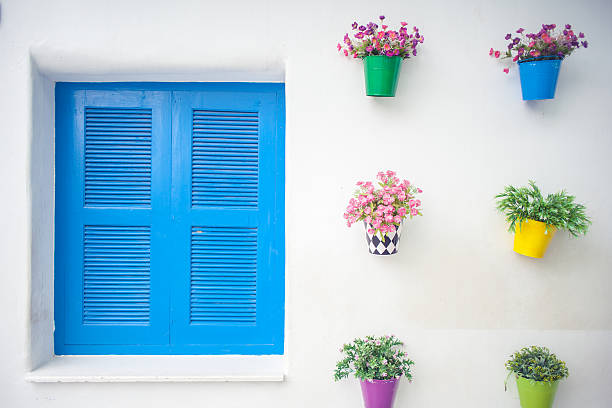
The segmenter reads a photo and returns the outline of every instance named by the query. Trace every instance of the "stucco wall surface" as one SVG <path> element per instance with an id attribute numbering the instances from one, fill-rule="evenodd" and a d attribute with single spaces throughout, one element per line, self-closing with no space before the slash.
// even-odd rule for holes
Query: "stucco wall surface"
<path id="1" fill-rule="evenodd" d="M 360 335 L 393 333 L 406 341 L 408 354 L 416 361 L 414 383 L 402 382 L 397 407 L 519 407 L 515 392 L 504 393 L 504 360 L 519 347 L 532 344 L 547 345 L 569 364 L 570 377 L 560 385 L 556 408 L 612 406 L 612 214 L 609 209 L 612 141 L 610 55 L 612 3 L 608 1 L 381 1 L 160 1 L 0 0 L 0 136 L 2 140 L 0 222 L 0 407 L 33 407 L 349 407 L 361 404 L 356 380 L 333 384 L 332 372 L 340 344 Z M 30 367 L 50 353 L 43 339 L 53 328 L 43 317 L 51 312 L 52 294 L 29 296 L 51 285 L 44 272 L 52 268 L 53 184 L 53 82 L 58 80 L 277 81 L 286 80 L 286 176 L 287 377 L 283 383 L 95 384 L 32 384 L 23 380 Z M 522 184 L 534 178 L 547 193 L 565 188 L 587 206 L 593 224 L 588 236 L 577 240 L 558 233 L 543 260 L 528 259 L 512 252 L 512 240 L 502 216 L 495 212 L 493 197 L 507 184 Z M 360 224 L 348 230 L 341 215 L 357 179 L 372 179 L 378 170 L 393 169 L 423 189 L 424 215 L 405 226 L 399 255 L 383 258 L 369 256 Z M 522 102 L 517 69 L 504 76 L 501 66 L 487 56 L 490 47 L 503 48 L 505 34 L 520 27 L 535 31 L 540 23 L 571 24 L 588 35 L 589 47 L 564 60 L 554 101 Z M 420 27 L 426 38 L 418 57 L 403 63 L 397 98 L 375 99 L 364 96 L 362 63 L 339 56 L 335 47 L 354 19 L 365 23 L 383 12 L 394 25 L 403 20 Z"/>

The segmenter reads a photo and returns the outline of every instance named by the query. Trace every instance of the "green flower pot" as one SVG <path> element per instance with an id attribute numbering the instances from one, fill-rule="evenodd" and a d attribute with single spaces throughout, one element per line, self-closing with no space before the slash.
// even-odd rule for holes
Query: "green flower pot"
<path id="1" fill-rule="evenodd" d="M 394 97 L 396 90 L 399 77 L 400 67 L 402 58 L 398 56 L 391 57 L 383 56 L 368 56 L 363 59 L 366 87 L 366 93 L 368 96 L 385 97 Z"/>
<path id="2" fill-rule="evenodd" d="M 518 376 L 516 376 L 517 385 L 520 401 L 521 408 L 552 408 L 558 385 L 558 381 L 552 382 L 535 381 Z"/>

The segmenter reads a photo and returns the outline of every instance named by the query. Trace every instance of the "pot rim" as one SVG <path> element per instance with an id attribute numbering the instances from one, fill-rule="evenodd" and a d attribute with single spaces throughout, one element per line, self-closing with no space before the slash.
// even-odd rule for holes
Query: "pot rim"
<path id="1" fill-rule="evenodd" d="M 518 382 L 519 379 L 526 382 L 539 384 L 544 385 L 552 385 L 561 381 L 562 380 L 548 381 L 535 380 L 528 378 L 524 377 L 516 373 L 514 373 L 515 376 Z"/>
<path id="2" fill-rule="evenodd" d="M 548 224 L 542 221 L 537 220 L 529 218 L 527 218 L 523 220 L 522 219 L 521 223 L 524 222 L 528 221 L 536 223 L 545 224 L 548 229 L 557 229 L 554 225 Z"/>
<path id="3" fill-rule="evenodd" d="M 391 56 L 391 57 L 384 55 L 370 55 L 362 58 L 364 60 L 368 58 L 388 58 L 390 59 L 397 58 L 404 59 L 400 56 Z"/>
<path id="4" fill-rule="evenodd" d="M 382 383 L 388 383 L 395 382 L 400 380 L 401 377 L 402 376 L 394 378 L 385 380 L 371 379 L 366 379 L 364 380 L 360 379 L 360 382 Z"/>
<path id="5" fill-rule="evenodd" d="M 529 62 L 551 61 L 553 61 L 557 60 L 562 61 L 566 57 L 552 56 L 543 56 L 541 57 L 537 57 L 529 58 L 517 61 L 518 64 Z"/>

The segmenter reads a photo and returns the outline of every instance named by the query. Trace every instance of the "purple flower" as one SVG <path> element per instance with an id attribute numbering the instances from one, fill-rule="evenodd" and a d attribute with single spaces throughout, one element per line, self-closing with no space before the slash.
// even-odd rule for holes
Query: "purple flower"
<path id="1" fill-rule="evenodd" d="M 366 46 L 366 51 L 368 52 L 372 52 L 373 50 L 373 46 L 368 46 L 367 48 Z"/>
<path id="2" fill-rule="evenodd" d="M 369 29 L 365 31 L 365 34 L 368 35 L 373 35 L 374 31 L 371 29 Z"/>
<path id="3" fill-rule="evenodd" d="M 570 30 L 571 29 L 571 25 L 570 24 L 566 24 L 565 27 L 565 29 Z"/>
<path id="4" fill-rule="evenodd" d="M 355 34 L 355 38 L 362 39 L 363 39 L 364 35 L 364 33 L 362 32 L 357 32 L 359 33 Z"/>
<path id="5" fill-rule="evenodd" d="M 516 32 L 516 33 L 520 34 L 525 30 L 523 28 L 519 28 Z"/>
<path id="6" fill-rule="evenodd" d="M 580 32 L 578 36 L 580 38 L 584 38 L 585 37 L 584 33 Z"/>
<path id="7" fill-rule="evenodd" d="M 505 39 L 506 40 L 510 40 L 512 36 L 510 35 L 512 34 L 506 34 Z"/>
<path id="8" fill-rule="evenodd" d="M 385 16 L 384 15 L 380 15 L 379 17 L 381 21 L 385 19 Z"/>
<path id="9" fill-rule="evenodd" d="M 352 28 L 353 30 L 357 29 L 358 25 L 358 24 L 357 22 L 353 22 L 352 24 Z"/>
<path id="10" fill-rule="evenodd" d="M 366 27 L 362 25 L 360 26 L 359 27 L 359 31 L 363 31 L 362 32 L 366 30 Z"/>
<path id="11" fill-rule="evenodd" d="M 513 39 L 513 44 L 515 45 L 519 43 L 520 42 L 520 38 L 517 37 Z"/>
<path id="12" fill-rule="evenodd" d="M 418 55 L 417 54 L 417 53 L 416 49 L 413 49 L 412 54 L 414 56 Z"/>
<path id="13" fill-rule="evenodd" d="M 514 44 L 513 43 L 509 43 L 511 44 L 508 44 L 507 48 L 510 50 L 513 48 Z"/>
<path id="14" fill-rule="evenodd" d="M 390 50 L 391 51 L 387 51 L 386 54 L 386 56 L 391 57 L 394 55 L 394 52 Z"/>
<path id="15" fill-rule="evenodd" d="M 588 42 L 586 41 L 582 41 L 582 45 L 584 48 L 588 48 Z"/>

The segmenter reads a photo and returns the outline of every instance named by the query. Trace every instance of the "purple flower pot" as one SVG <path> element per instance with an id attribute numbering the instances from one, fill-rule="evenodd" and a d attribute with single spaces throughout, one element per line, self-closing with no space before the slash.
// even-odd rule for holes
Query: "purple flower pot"
<path id="1" fill-rule="evenodd" d="M 361 388 L 365 406 L 367 408 L 392 408 L 396 392 L 397 386 L 399 382 L 399 378 L 395 378 L 388 380 L 360 380 Z"/>

